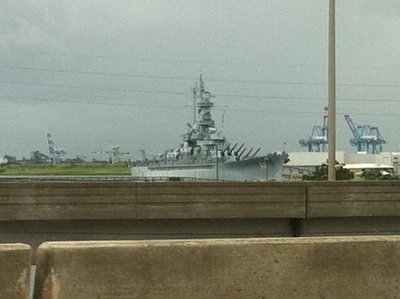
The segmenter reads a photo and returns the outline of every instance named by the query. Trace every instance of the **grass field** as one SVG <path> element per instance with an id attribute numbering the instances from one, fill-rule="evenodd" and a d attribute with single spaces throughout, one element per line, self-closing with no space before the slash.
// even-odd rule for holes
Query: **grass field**
<path id="1" fill-rule="evenodd" d="M 0 165 L 0 176 L 3 175 L 130 175 L 131 172 L 130 167 L 127 163 L 118 163 L 114 164 L 106 163 L 66 163 L 62 162 L 57 164 L 45 163 L 19 163 Z"/>

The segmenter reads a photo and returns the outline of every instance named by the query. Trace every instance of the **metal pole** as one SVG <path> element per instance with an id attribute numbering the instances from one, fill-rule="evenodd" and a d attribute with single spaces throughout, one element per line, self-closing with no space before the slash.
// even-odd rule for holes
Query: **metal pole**
<path id="1" fill-rule="evenodd" d="M 219 178 L 219 162 L 218 155 L 219 157 L 218 149 L 219 151 L 218 146 L 218 142 L 216 145 L 216 179 L 218 182 Z"/>
<path id="2" fill-rule="evenodd" d="M 196 104 L 197 88 L 197 83 L 196 81 L 195 86 L 192 91 L 193 91 L 193 124 L 197 123 L 196 122 Z"/>
<path id="3" fill-rule="evenodd" d="M 328 181 L 336 181 L 336 173 L 335 166 L 336 158 L 335 154 L 336 148 L 336 87 L 335 54 L 335 0 L 329 0 L 329 31 L 328 54 L 329 58 L 328 69 Z"/>

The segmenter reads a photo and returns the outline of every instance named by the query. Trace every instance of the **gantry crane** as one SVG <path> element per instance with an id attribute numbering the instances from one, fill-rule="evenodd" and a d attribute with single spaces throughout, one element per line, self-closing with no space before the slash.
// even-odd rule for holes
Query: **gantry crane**
<path id="1" fill-rule="evenodd" d="M 121 152 L 120 150 L 120 146 L 118 145 L 112 145 L 110 149 L 105 151 L 105 153 L 109 155 L 109 162 L 113 164 L 117 163 L 122 161 L 122 157 L 125 155 L 129 155 L 129 152 Z"/>
<path id="2" fill-rule="evenodd" d="M 50 133 L 47 133 L 47 137 L 48 141 L 50 157 L 54 165 L 56 162 L 57 161 L 61 161 L 61 156 L 67 155 L 64 149 L 55 147 L 55 144 Z"/>
<path id="3" fill-rule="evenodd" d="M 365 152 L 374 154 L 382 152 L 382 145 L 387 143 L 383 136 L 379 133 L 379 128 L 375 126 L 365 125 L 355 125 L 349 115 L 344 115 L 345 119 L 354 137 L 350 139 L 350 144 L 356 147 L 358 152 Z"/>
<path id="4" fill-rule="evenodd" d="M 300 138 L 299 143 L 302 147 L 306 147 L 308 148 L 308 152 L 325 152 L 327 151 L 328 137 L 327 139 L 328 133 L 328 127 L 327 122 L 328 116 L 327 111 L 327 107 L 324 108 L 325 113 L 323 119 L 323 124 L 322 126 L 318 125 L 314 125 L 310 136 L 306 139 L 301 139 Z"/>
<path id="5" fill-rule="evenodd" d="M 122 161 L 122 157 L 126 155 L 129 155 L 129 152 L 121 152 L 120 150 L 120 146 L 118 145 L 111 145 L 113 146 L 105 145 L 109 148 L 107 149 L 105 149 L 99 148 L 95 151 L 91 153 L 99 155 L 106 154 L 108 157 L 108 162 L 114 164 Z"/>

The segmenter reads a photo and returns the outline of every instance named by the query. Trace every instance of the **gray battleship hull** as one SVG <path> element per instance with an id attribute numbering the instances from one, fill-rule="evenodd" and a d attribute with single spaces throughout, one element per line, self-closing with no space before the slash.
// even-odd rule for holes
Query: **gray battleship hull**
<path id="1" fill-rule="evenodd" d="M 136 166 L 132 167 L 132 176 L 140 179 L 147 178 L 175 178 L 207 180 L 222 180 L 245 181 L 273 180 L 280 181 L 282 178 L 282 168 L 288 157 L 287 153 L 271 153 L 266 156 L 252 158 L 239 161 L 224 162 L 204 164 L 188 164 L 164 165 L 142 166 Z"/>

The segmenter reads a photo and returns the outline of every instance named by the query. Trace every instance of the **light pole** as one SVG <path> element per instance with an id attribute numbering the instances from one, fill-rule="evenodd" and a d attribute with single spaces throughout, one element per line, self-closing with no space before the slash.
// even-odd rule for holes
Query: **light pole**
<path id="1" fill-rule="evenodd" d="M 219 161 L 218 161 L 219 159 L 218 144 L 217 142 L 215 147 L 216 149 L 216 179 L 218 182 L 219 178 Z"/>
<path id="2" fill-rule="evenodd" d="M 336 172 L 335 165 L 336 159 L 335 155 L 336 147 L 336 73 L 335 66 L 336 62 L 335 51 L 335 0 L 329 0 L 329 19 L 328 54 L 328 181 L 336 181 Z"/>
<path id="3" fill-rule="evenodd" d="M 396 164 L 395 171 L 398 176 L 400 168 L 399 161 L 400 163 L 399 158 L 399 151 L 400 147 L 399 143 L 397 143 L 396 156 L 396 160 L 395 158 Z M 393 164 L 395 164 L 394 162 Z"/>

